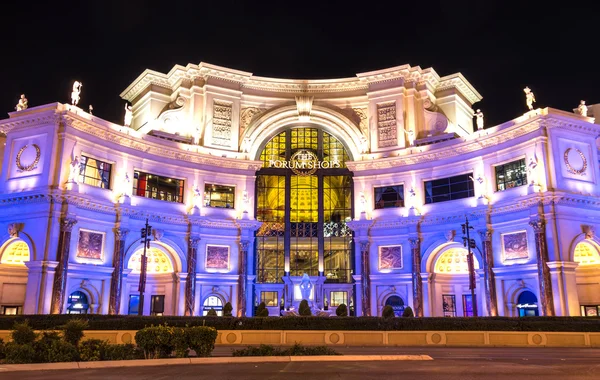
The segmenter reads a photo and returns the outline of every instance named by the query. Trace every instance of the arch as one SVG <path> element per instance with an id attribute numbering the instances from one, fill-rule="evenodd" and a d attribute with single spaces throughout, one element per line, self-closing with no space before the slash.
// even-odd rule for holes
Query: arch
<path id="1" fill-rule="evenodd" d="M 0 250 L 0 264 L 16 265 L 21 266 L 25 266 L 25 262 L 32 260 L 31 259 L 31 251 L 28 244 L 21 239 L 17 238 L 13 238 L 8 241 L 4 244 Z"/>
<path id="2" fill-rule="evenodd" d="M 394 311 L 395 316 L 397 317 L 401 317 L 403 313 L 406 306 L 407 306 L 403 299 L 403 298 L 396 294 L 392 294 L 394 295 L 391 295 L 386 298 L 384 306 L 388 305 L 392 307 Z"/>
<path id="3" fill-rule="evenodd" d="M 249 125 L 244 134 L 243 139 L 247 139 L 252 142 L 249 154 L 250 157 L 259 157 L 266 143 L 275 135 L 292 126 L 318 126 L 339 140 L 344 146 L 349 155 L 351 160 L 356 160 L 360 155 L 360 144 L 362 133 L 358 127 L 349 119 L 338 111 L 319 105 L 313 104 L 309 122 L 301 122 L 298 116 L 296 104 L 273 108 L 253 123 Z"/>
<path id="4" fill-rule="evenodd" d="M 579 263 L 579 266 L 600 265 L 600 247 L 592 240 L 588 240 L 584 239 L 576 244 L 573 250 L 573 261 Z"/>
<path id="5" fill-rule="evenodd" d="M 525 289 L 519 293 L 517 297 L 517 301 L 516 306 L 519 316 L 539 316 L 539 311 L 538 298 L 532 291 Z"/>
<path id="6" fill-rule="evenodd" d="M 220 294 L 214 293 L 209 293 L 203 300 L 201 306 L 201 310 L 202 316 L 206 316 L 209 310 L 212 308 L 217 312 L 217 316 L 222 316 L 223 310 L 225 304 L 224 299 Z"/>
<path id="7" fill-rule="evenodd" d="M 167 239 L 162 239 L 159 241 L 150 241 L 150 249 L 154 248 L 164 252 L 171 261 L 175 273 L 183 272 L 183 268 L 187 268 L 187 262 L 186 257 L 179 247 L 174 243 Z M 130 245 L 124 259 L 124 265 L 126 269 L 132 256 L 138 252 L 138 250 L 143 249 L 143 245 L 137 240 L 135 244 Z"/>
<path id="8" fill-rule="evenodd" d="M 91 307 L 92 303 L 89 296 L 89 293 L 81 289 L 79 289 L 69 293 L 67 297 L 67 301 L 65 306 L 67 314 L 87 314 L 92 309 Z"/>
<path id="9" fill-rule="evenodd" d="M 576 252 L 577 246 L 581 243 L 589 244 L 589 248 L 593 248 L 597 251 L 595 252 L 600 254 L 600 240 L 596 235 L 590 236 L 586 236 L 585 232 L 576 236 L 571 242 L 569 250 L 569 260 L 574 262 L 578 262 L 575 257 L 576 256 Z"/>
<path id="10" fill-rule="evenodd" d="M 461 250 L 465 252 L 467 251 L 463 244 L 456 242 L 448 242 L 447 241 L 440 243 L 436 244 L 432 244 L 423 256 L 421 272 L 436 273 L 441 273 L 435 271 L 435 267 L 438 262 L 443 255 L 450 250 Z M 476 249 L 472 251 L 474 259 L 474 268 L 479 270 L 482 259 Z M 458 274 L 464 274 L 463 272 Z M 452 273 L 446 273 L 449 274 L 454 274 Z"/>
<path id="11" fill-rule="evenodd" d="M 147 263 L 146 268 L 146 272 L 148 275 L 153 274 L 159 274 L 174 273 L 175 270 L 173 265 L 173 261 L 169 255 L 156 247 L 152 247 L 146 250 Z M 141 269 L 141 260 L 143 252 L 143 247 L 134 252 L 129 259 L 127 263 L 127 268 L 132 269 L 132 273 L 139 273 Z"/>
<path id="12" fill-rule="evenodd" d="M 28 245 L 29 251 L 29 261 L 35 261 L 37 256 L 36 257 L 35 245 L 33 241 L 29 235 L 21 231 L 17 236 L 11 236 L 6 234 L 1 241 L 5 242 L 0 246 L 0 260 L 4 253 L 4 250 L 12 243 L 16 241 L 22 241 Z"/>

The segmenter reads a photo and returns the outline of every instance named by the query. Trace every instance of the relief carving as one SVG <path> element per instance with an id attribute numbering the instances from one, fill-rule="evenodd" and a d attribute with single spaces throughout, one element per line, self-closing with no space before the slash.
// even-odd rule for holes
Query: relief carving
<path id="1" fill-rule="evenodd" d="M 394 101 L 393 103 L 377 104 L 377 116 L 378 148 L 397 146 L 397 134 L 396 111 L 396 105 Z"/>
<path id="2" fill-rule="evenodd" d="M 255 116 L 265 111 L 267 109 L 255 107 L 246 107 L 241 110 L 240 115 L 240 137 L 243 136 L 246 129 L 254 117 Z"/>
<path id="3" fill-rule="evenodd" d="M 212 133 L 212 144 L 220 146 L 229 147 L 231 141 L 232 119 L 232 103 L 214 100 L 213 110 Z"/>

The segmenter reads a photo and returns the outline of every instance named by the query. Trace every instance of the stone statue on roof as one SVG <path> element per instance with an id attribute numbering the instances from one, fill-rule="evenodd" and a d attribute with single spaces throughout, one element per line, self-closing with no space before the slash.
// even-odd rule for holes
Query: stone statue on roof
<path id="1" fill-rule="evenodd" d="M 16 111 L 20 111 L 24 110 L 28 108 L 28 101 L 24 94 L 21 94 L 20 98 L 17 105 L 15 107 Z"/>
<path id="2" fill-rule="evenodd" d="M 82 83 L 76 80 L 73 85 L 71 96 L 72 105 L 77 106 L 78 102 L 79 103 L 82 84 Z"/>
<path id="3" fill-rule="evenodd" d="M 588 109 L 588 108 L 586 105 L 584 100 L 581 100 L 577 110 L 580 115 L 585 116 L 587 117 Z"/>
<path id="4" fill-rule="evenodd" d="M 132 106 L 129 106 L 126 102 L 125 107 L 124 126 L 129 127 L 131 124 L 133 116 L 132 113 Z"/>
<path id="5" fill-rule="evenodd" d="M 534 94 L 529 87 L 525 87 L 524 91 L 526 95 L 526 104 L 529 110 L 533 110 L 533 103 L 536 102 Z"/>
<path id="6" fill-rule="evenodd" d="M 479 108 L 478 108 L 475 114 L 476 118 L 476 123 L 478 130 L 483 130 L 484 124 L 484 115 Z"/>

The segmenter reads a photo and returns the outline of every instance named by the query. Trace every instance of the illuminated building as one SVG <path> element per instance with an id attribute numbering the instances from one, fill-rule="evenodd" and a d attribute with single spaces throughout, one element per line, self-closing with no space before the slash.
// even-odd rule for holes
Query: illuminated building
<path id="1" fill-rule="evenodd" d="M 52 313 L 74 312 L 136 314 L 142 246 L 139 233 L 147 218 L 152 226 L 144 314 L 202 315 L 231 301 L 236 315 L 251 315 L 260 302 L 266 303 L 272 316 L 299 305 L 301 276 L 306 273 L 311 279 L 310 301 L 317 308 L 332 311 L 341 303 L 347 304 L 354 315 L 379 315 L 387 303 L 399 313 L 408 305 L 420 316 L 462 316 L 471 314 L 468 272 L 461 228 L 467 216 L 473 228 L 477 302 L 480 315 L 596 315 L 600 301 L 600 241 L 595 234 L 600 214 L 597 136 L 600 130 L 592 118 L 549 108 L 535 109 L 505 123 L 474 132 L 472 106 L 482 98 L 460 73 L 441 77 L 432 69 L 403 66 L 333 80 L 291 80 L 259 77 L 244 72 L 202 63 L 175 67 L 167 74 L 146 70 L 120 96 L 133 104 L 131 127 L 113 124 L 72 105 L 54 103 L 9 113 L 10 118 L 0 121 L 0 130 L 7 135 L 0 177 L 0 313 Z"/>

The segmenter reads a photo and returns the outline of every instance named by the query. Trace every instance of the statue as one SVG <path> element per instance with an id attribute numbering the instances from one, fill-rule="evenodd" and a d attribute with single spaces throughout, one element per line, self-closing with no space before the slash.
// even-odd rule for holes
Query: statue
<path id="1" fill-rule="evenodd" d="M 414 146 L 415 136 L 414 131 L 412 130 L 407 130 L 403 128 L 404 132 L 407 134 L 407 138 L 410 146 Z"/>
<path id="2" fill-rule="evenodd" d="M 194 190 L 192 191 L 194 192 L 193 199 L 193 203 L 194 207 L 200 208 L 202 207 L 202 203 L 203 195 L 198 186 L 195 186 Z"/>
<path id="3" fill-rule="evenodd" d="M 526 95 L 526 103 L 529 110 L 533 110 L 533 103 L 536 102 L 535 97 L 533 93 L 529 88 L 530 87 L 526 87 L 524 90 L 524 91 Z"/>
<path id="4" fill-rule="evenodd" d="M 249 136 L 245 136 L 247 137 L 244 137 L 241 148 L 241 151 L 244 153 L 249 153 L 249 150 L 251 146 L 251 139 Z"/>
<path id="5" fill-rule="evenodd" d="M 310 299 L 311 289 L 312 291 L 313 286 L 309 277 L 305 272 L 303 275 L 299 286 L 301 291 L 302 299 L 305 300 L 309 301 Z"/>
<path id="6" fill-rule="evenodd" d="M 528 165 L 528 176 L 530 180 L 530 185 L 534 185 L 536 184 L 536 180 L 537 174 L 536 176 L 537 161 L 537 157 L 534 152 L 534 157 L 530 157 L 530 159 Z"/>
<path id="7" fill-rule="evenodd" d="M 90 104 L 88 108 L 88 113 L 91 115 L 93 115 L 93 106 Z"/>
<path id="8" fill-rule="evenodd" d="M 583 100 L 581 100 L 579 105 L 577 109 L 578 113 L 583 116 L 587 117 L 588 108 L 585 104 L 585 101 Z"/>
<path id="9" fill-rule="evenodd" d="M 78 102 L 79 103 L 82 84 L 82 83 L 76 80 L 73 85 L 71 96 L 72 105 L 77 106 Z"/>
<path id="10" fill-rule="evenodd" d="M 368 151 L 368 140 L 365 136 L 361 136 L 360 142 L 361 152 L 362 153 L 367 153 Z"/>
<path id="11" fill-rule="evenodd" d="M 77 183 L 79 178 L 81 163 L 77 155 L 72 160 L 70 164 L 70 168 L 69 172 L 68 181 L 70 183 Z"/>
<path id="12" fill-rule="evenodd" d="M 480 109 L 477 109 L 476 113 L 475 114 L 476 118 L 476 122 L 478 130 L 483 130 L 484 124 L 484 120 L 483 118 L 484 116 Z"/>
<path id="13" fill-rule="evenodd" d="M 20 98 L 17 105 L 16 104 L 15 108 L 17 112 L 20 111 L 24 110 L 28 108 L 28 101 L 24 94 L 21 94 Z"/>
<path id="14" fill-rule="evenodd" d="M 131 124 L 133 116 L 132 113 L 132 106 L 129 106 L 126 102 L 125 107 L 124 126 L 129 127 Z"/>

